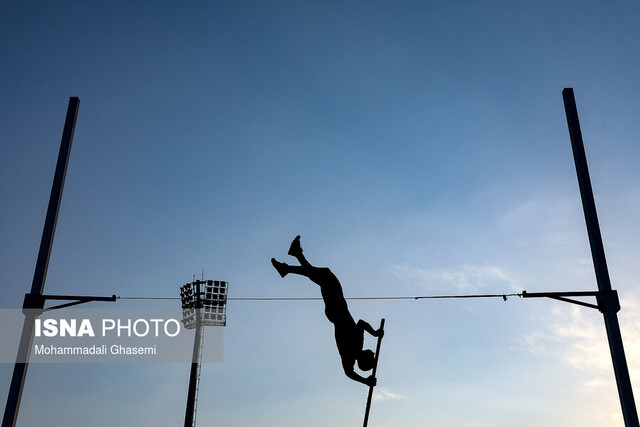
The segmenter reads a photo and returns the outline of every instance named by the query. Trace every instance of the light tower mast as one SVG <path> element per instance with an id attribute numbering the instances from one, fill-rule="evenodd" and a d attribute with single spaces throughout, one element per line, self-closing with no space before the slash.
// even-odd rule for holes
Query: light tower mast
<path id="1" fill-rule="evenodd" d="M 195 329 L 194 343 L 184 427 L 194 427 L 196 423 L 197 402 L 201 367 L 201 355 L 204 337 L 203 326 L 226 326 L 226 307 L 228 288 L 228 281 L 197 280 L 186 284 L 180 288 L 183 316 L 183 324 L 186 329 Z"/>

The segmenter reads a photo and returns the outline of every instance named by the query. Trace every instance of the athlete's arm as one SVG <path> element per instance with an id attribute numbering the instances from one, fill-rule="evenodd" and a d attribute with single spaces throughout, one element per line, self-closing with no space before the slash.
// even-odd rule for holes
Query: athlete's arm
<path id="1" fill-rule="evenodd" d="M 385 335 L 383 329 L 375 330 L 373 328 L 369 323 L 361 319 L 360 319 L 357 324 L 358 327 L 363 330 L 366 331 L 373 336 L 377 337 Z"/>
<path id="2" fill-rule="evenodd" d="M 343 362 L 343 368 L 345 373 L 347 377 L 355 381 L 359 382 L 368 386 L 375 386 L 377 382 L 373 375 L 369 376 L 370 377 L 365 378 L 356 373 L 353 368 L 353 364 L 349 365 L 348 363 Z"/>

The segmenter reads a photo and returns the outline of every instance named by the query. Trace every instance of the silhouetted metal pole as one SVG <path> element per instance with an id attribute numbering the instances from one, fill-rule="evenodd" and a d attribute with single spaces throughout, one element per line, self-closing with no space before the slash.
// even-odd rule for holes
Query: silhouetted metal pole
<path id="1" fill-rule="evenodd" d="M 617 316 L 617 312 L 620 308 L 617 298 L 617 294 L 612 294 L 612 290 L 600 230 L 580 127 L 574 95 L 572 88 L 566 88 L 562 91 L 575 164 L 580 190 L 598 288 L 603 296 L 598 303 L 603 314 L 618 391 L 622 409 L 625 425 L 635 427 L 639 425 L 637 412 Z"/>
<path id="2" fill-rule="evenodd" d="M 22 309 L 35 309 L 43 307 L 44 301 L 41 297 L 44 287 L 63 189 L 79 105 L 79 98 L 71 96 L 69 103 L 57 162 L 40 246 L 31 289 L 30 298 L 26 298 Z M 35 310 L 26 310 L 21 338 L 9 392 L 6 403 L 2 426 L 4 427 L 15 426 L 28 366 L 28 361 L 34 333 Z M 35 301 L 43 303 L 40 307 L 31 304 Z"/>

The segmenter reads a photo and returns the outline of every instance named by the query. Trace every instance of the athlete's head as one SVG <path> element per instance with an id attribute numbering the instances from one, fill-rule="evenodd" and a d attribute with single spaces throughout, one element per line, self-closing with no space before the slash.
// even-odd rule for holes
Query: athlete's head
<path id="1" fill-rule="evenodd" d="M 359 369 L 363 371 L 367 371 L 373 369 L 375 361 L 374 356 L 374 352 L 370 350 L 361 350 L 357 358 L 357 362 Z"/>

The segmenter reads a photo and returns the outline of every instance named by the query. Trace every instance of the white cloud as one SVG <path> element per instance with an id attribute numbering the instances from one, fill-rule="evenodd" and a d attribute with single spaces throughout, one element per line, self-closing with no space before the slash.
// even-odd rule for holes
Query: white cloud
<path id="1" fill-rule="evenodd" d="M 567 228 L 567 226 L 582 218 L 580 200 L 578 195 L 572 193 L 569 195 L 558 189 L 548 191 L 536 194 L 507 211 L 502 215 L 500 219 L 502 223 L 513 226 L 527 225 L 526 226 L 545 224 L 550 229 L 558 230 Z"/>
<path id="2" fill-rule="evenodd" d="M 617 394 L 612 364 L 604 322 L 599 312 L 586 308 L 564 304 L 564 306 L 553 309 L 544 328 L 525 335 L 521 338 L 521 343 L 529 352 L 554 358 L 582 372 L 584 379 L 580 387 L 581 392 L 591 395 L 601 403 L 599 410 L 602 416 L 606 406 L 612 420 L 610 425 L 621 425 L 619 403 L 616 399 Z M 618 313 L 624 342 L 625 353 L 631 378 L 633 384 L 640 384 L 640 315 L 638 298 L 627 294 L 622 302 L 623 309 Z M 640 396 L 640 389 L 634 386 L 634 393 L 636 397 Z M 602 396 L 609 396 L 604 403 Z"/>
<path id="3" fill-rule="evenodd" d="M 572 192 L 569 196 L 563 189 L 554 189 L 545 191 L 534 195 L 503 213 L 498 220 L 499 224 L 515 236 L 520 236 L 518 243 L 523 246 L 544 249 L 542 248 L 566 249 L 583 243 L 585 236 L 584 221 L 579 197 Z"/>
<path id="4" fill-rule="evenodd" d="M 402 400 L 407 398 L 403 395 L 395 392 L 387 388 L 381 388 L 379 387 L 374 389 L 373 399 L 377 401 L 392 400 Z"/>
<path id="5" fill-rule="evenodd" d="M 553 356 L 576 368 L 590 373 L 591 377 L 588 382 L 591 388 L 596 383 L 595 379 L 600 375 L 608 375 L 612 373 L 611 360 L 606 333 L 602 317 L 582 307 L 566 307 L 552 310 L 549 323 L 544 330 L 540 330 L 524 335 L 521 340 L 522 344 L 531 352 Z M 631 369 L 634 378 L 640 374 L 640 314 L 637 309 L 639 303 L 633 298 L 628 298 L 624 303 L 624 316 L 620 316 L 620 321 L 628 364 L 637 369 Z"/>
<path id="6" fill-rule="evenodd" d="M 453 288 L 460 292 L 472 292 L 482 288 L 492 285 L 500 286 L 509 285 L 514 289 L 516 281 L 509 273 L 498 267 L 491 265 L 476 265 L 464 264 L 454 269 L 442 269 L 430 270 L 404 264 L 392 266 L 394 275 L 402 280 L 414 283 L 431 290 L 436 289 L 449 289 Z"/>

